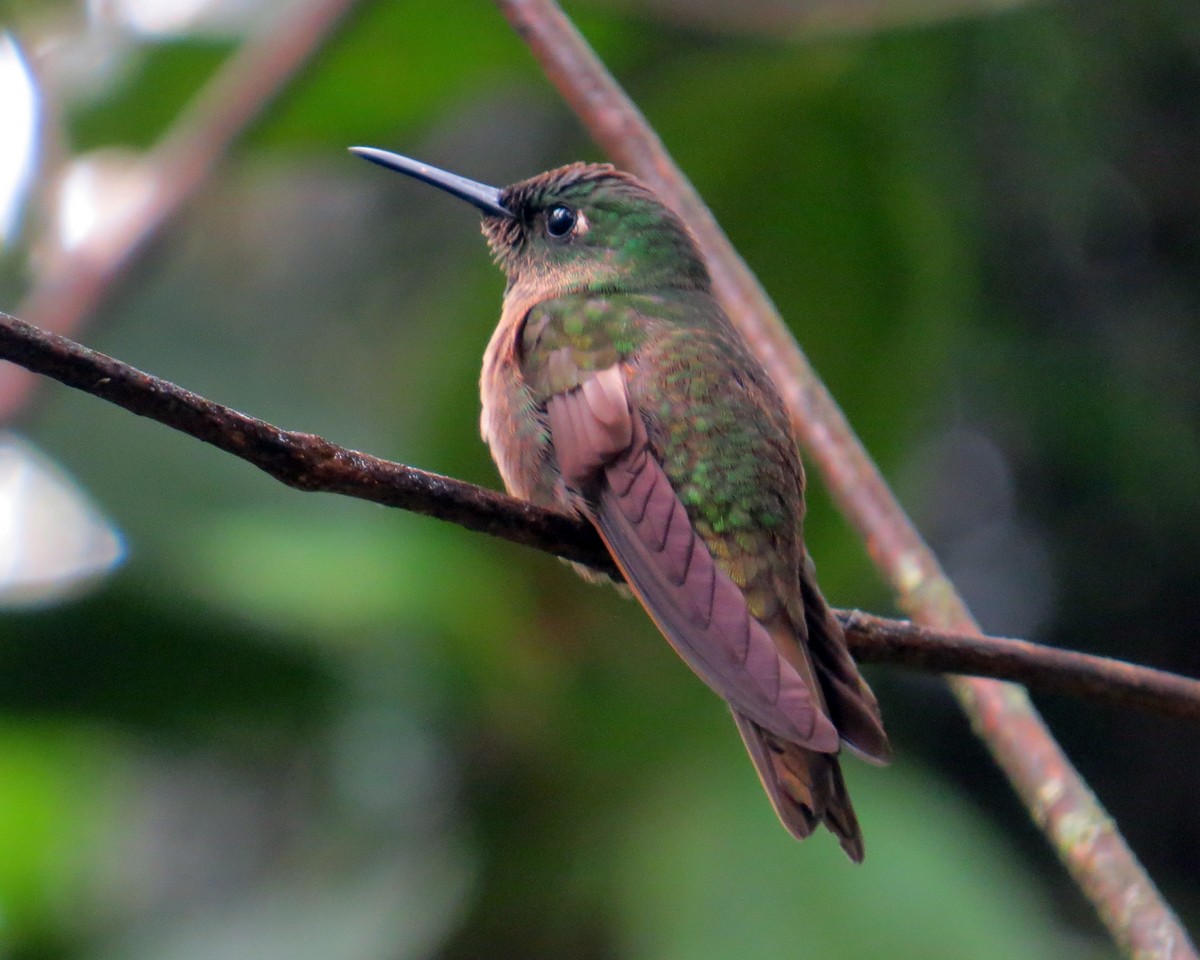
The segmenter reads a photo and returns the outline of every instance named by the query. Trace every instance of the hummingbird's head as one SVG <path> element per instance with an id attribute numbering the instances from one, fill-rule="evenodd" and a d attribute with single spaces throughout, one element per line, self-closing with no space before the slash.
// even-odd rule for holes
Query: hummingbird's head
<path id="1" fill-rule="evenodd" d="M 573 164 L 544 173 L 502 189 L 486 186 L 386 151 L 356 147 L 351 150 L 374 162 L 422 180 L 472 203 L 484 213 L 483 230 L 495 259 L 507 275 L 510 287 L 517 285 L 551 296 L 572 291 L 595 290 L 630 291 L 669 288 L 707 288 L 711 281 L 692 238 L 682 221 L 637 179 L 606 164 Z"/>
<path id="2" fill-rule="evenodd" d="M 707 287 L 711 281 L 690 234 L 680 220 L 641 181 L 606 164 L 572 164 L 522 181 L 501 190 L 501 199 L 510 216 L 486 215 L 482 227 L 496 261 L 513 283 L 531 283 L 559 293 L 575 290 L 631 290 Z"/>

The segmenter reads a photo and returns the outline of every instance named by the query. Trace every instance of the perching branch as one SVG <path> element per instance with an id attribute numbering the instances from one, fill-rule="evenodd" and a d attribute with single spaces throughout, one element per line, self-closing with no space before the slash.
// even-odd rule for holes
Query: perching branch
<path id="1" fill-rule="evenodd" d="M 876 565 L 892 585 L 903 608 L 931 627 L 978 635 L 980 627 L 893 494 L 835 402 L 802 353 L 764 290 L 739 256 L 652 129 L 553 0 L 495 0 L 499 8 L 592 135 L 618 165 L 639 176 L 682 216 L 694 233 L 711 272 L 717 296 L 783 394 L 803 448 L 822 473 L 830 493 L 863 538 Z M 1022 688 L 973 677 L 950 676 L 951 687 L 975 729 L 1117 942 L 1131 957 L 1196 960 L 1198 954 L 1181 925 L 1127 845 L 1117 827 L 1051 735 Z"/>
<path id="2" fill-rule="evenodd" d="M 594 530 L 582 521 L 464 482 L 343 448 L 315 435 L 284 430 L 221 405 L 62 337 L 0 313 L 0 357 L 195 437 L 251 463 L 279 481 L 300 490 L 332 492 L 424 514 L 543 551 L 619 576 Z M 853 611 L 838 611 L 854 653 L 863 660 L 1017 680 L 1034 689 L 1130 706 L 1177 718 L 1200 721 L 1200 681 L 1140 666 L 1021 641 L 947 633 Z"/>
<path id="3" fill-rule="evenodd" d="M 287 431 L 228 408 L 68 339 L 0 312 L 0 360 L 7 360 L 190 435 L 245 460 L 285 484 L 300 490 L 338 493 L 447 520 L 462 527 L 542 549 L 608 572 L 599 538 L 588 533 L 577 521 L 489 490 L 340 447 L 316 435 Z"/>

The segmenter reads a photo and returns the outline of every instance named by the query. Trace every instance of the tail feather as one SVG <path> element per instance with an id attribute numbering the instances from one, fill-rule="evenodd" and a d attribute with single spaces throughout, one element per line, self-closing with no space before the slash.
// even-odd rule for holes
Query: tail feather
<path id="1" fill-rule="evenodd" d="M 844 851 L 855 862 L 861 862 L 864 855 L 862 834 L 844 782 L 837 756 L 818 752 L 779 739 L 734 709 L 733 717 L 766 791 L 781 822 L 798 839 L 805 839 L 821 822 L 837 836 Z"/>

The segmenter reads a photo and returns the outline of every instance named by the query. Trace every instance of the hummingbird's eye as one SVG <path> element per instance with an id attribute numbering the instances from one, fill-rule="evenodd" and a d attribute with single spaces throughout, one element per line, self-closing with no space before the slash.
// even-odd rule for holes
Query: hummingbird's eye
<path id="1" fill-rule="evenodd" d="M 562 239 L 568 236 L 575 227 L 577 220 L 577 214 L 572 208 L 562 205 L 554 206 L 548 213 L 546 220 L 546 229 L 549 236 L 556 239 Z"/>

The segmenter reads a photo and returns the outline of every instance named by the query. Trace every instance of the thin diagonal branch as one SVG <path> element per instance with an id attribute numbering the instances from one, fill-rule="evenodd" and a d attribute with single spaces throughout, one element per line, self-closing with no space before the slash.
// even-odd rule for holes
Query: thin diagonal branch
<path id="1" fill-rule="evenodd" d="M 116 224 L 109 225 L 101 243 L 85 243 L 75 250 L 58 252 L 39 273 L 18 309 L 18 314 L 41 327 L 61 333 L 73 333 L 90 316 L 138 252 L 200 188 L 239 137 L 290 82 L 359 0 L 312 0 L 298 7 L 288 6 L 285 16 L 278 17 L 245 43 L 224 63 L 145 158 L 147 174 L 154 182 L 150 198 Z M 0 372 L 0 420 L 8 420 L 23 402 L 34 381 L 15 368 Z"/>
<path id="2" fill-rule="evenodd" d="M 553 84 L 616 163 L 644 179 L 692 228 L 712 273 L 715 292 L 783 393 L 803 447 L 819 468 L 833 497 L 863 538 L 874 561 L 891 584 L 903 608 L 929 626 L 978 635 L 977 623 L 889 488 L 828 391 L 808 363 L 767 296 L 649 125 L 553 0 L 496 0 L 497 6 L 530 49 Z M 973 726 L 1117 942 L 1131 957 L 1197 960 L 1195 947 L 1101 805 L 1049 732 L 1022 688 L 979 678 L 950 677 L 951 686 Z"/>
<path id="3" fill-rule="evenodd" d="M 332 492 L 424 514 L 569 559 L 618 577 L 595 531 L 584 522 L 470 484 L 343 448 L 315 435 L 288 431 L 245 415 L 67 339 L 0 313 L 0 357 L 198 438 L 248 462 L 289 486 L 302 490 Z M 1200 721 L 1200 682 L 1161 671 L 1021 641 L 945 633 L 855 611 L 838 611 L 855 654 L 864 659 L 928 669 L 961 671 L 1020 680 L 1037 689 L 1131 706 L 1173 717 Z"/>

